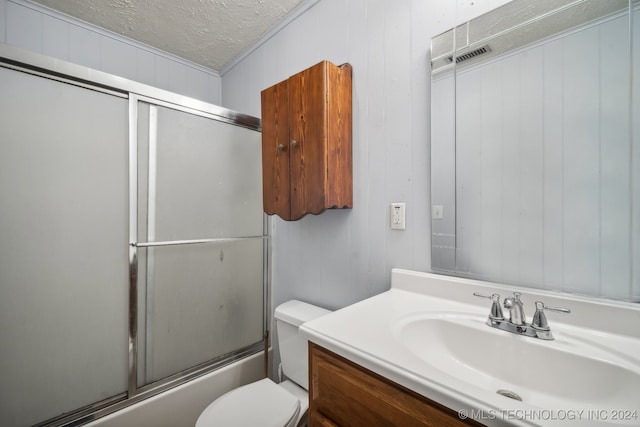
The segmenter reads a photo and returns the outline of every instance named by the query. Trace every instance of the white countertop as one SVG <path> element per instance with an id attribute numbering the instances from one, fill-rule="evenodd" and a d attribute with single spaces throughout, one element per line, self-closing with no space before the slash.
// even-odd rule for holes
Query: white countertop
<path id="1" fill-rule="evenodd" d="M 616 346 L 629 347 L 631 351 L 640 350 L 637 328 L 640 324 L 640 308 L 635 304 L 580 297 L 557 293 L 499 285 L 483 282 L 395 269 L 392 274 L 392 286 L 390 290 L 301 325 L 300 331 L 311 341 L 401 385 L 458 412 L 460 417 L 471 416 L 484 424 L 494 426 L 509 425 L 513 426 L 566 425 L 569 420 L 576 419 L 576 425 L 608 425 L 594 422 L 595 416 L 611 418 L 609 413 L 580 413 L 578 408 L 565 408 L 565 413 L 554 410 L 543 412 L 524 403 L 509 400 L 506 405 L 504 397 L 477 387 L 432 367 L 402 344 L 394 330 L 406 319 L 428 312 L 456 312 L 487 317 L 491 301 L 472 296 L 474 291 L 489 294 L 498 291 L 505 295 L 514 291 L 523 292 L 523 301 L 530 302 L 527 315 L 531 318 L 533 301 L 540 299 L 549 305 L 571 306 L 573 313 L 567 316 L 548 314 L 549 323 L 559 334 L 556 345 L 562 345 L 563 324 L 571 328 L 570 322 L 593 322 L 605 329 L 613 328 L 617 331 L 593 330 L 594 341 L 605 335 L 614 340 Z M 593 316 L 607 316 L 610 320 L 603 326 Z M 640 425 L 639 419 L 624 425 Z M 523 366 L 532 369 L 540 368 L 535 366 Z"/>

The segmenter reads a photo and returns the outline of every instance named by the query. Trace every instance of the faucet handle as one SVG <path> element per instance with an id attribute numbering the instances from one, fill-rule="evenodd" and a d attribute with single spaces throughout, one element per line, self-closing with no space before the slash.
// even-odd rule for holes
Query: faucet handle
<path id="1" fill-rule="evenodd" d="M 550 329 L 544 311 L 547 310 L 569 314 L 571 311 L 566 308 L 551 307 L 545 306 L 543 302 L 539 301 L 536 301 L 536 310 L 534 314 L 531 326 L 536 330 L 545 331 L 549 331 Z"/>
<path id="2" fill-rule="evenodd" d="M 502 309 L 500 305 L 500 295 L 496 293 L 489 295 L 482 294 L 474 292 L 473 295 L 479 297 L 490 299 L 492 300 L 492 304 L 489 316 L 489 321 L 500 321 L 504 320 Z"/>

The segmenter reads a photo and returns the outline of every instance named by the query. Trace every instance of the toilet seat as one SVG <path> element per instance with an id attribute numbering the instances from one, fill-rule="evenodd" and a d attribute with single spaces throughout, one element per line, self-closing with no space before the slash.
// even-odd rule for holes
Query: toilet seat
<path id="1" fill-rule="evenodd" d="M 300 401 L 292 394 L 269 379 L 265 378 L 256 382 L 235 389 L 218 398 L 203 411 L 196 422 L 196 427 L 243 427 L 250 426 L 273 427 L 287 427 L 294 426 L 300 411 Z"/>

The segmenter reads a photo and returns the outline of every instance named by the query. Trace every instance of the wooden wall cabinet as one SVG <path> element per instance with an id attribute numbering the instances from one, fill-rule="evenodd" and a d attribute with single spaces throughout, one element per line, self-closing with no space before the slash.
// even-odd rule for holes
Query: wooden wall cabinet
<path id="1" fill-rule="evenodd" d="M 371 427 L 382 426 L 426 427 L 482 425 L 471 419 L 461 420 L 454 411 L 426 398 L 329 351 L 310 342 L 309 347 L 309 427 L 330 426 L 350 427 L 365 426 Z"/>
<path id="2" fill-rule="evenodd" d="M 330 208 L 352 208 L 352 70 L 349 64 L 337 66 L 327 61 L 323 61 L 261 92 L 263 189 L 264 212 L 270 215 L 275 214 L 286 220 L 296 220 L 309 213 L 316 214 Z"/>

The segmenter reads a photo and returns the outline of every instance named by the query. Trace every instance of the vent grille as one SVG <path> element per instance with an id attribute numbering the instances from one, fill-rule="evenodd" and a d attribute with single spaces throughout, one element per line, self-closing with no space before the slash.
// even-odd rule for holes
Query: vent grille
<path id="1" fill-rule="evenodd" d="M 455 58 L 456 63 L 459 63 L 487 53 L 492 51 L 488 45 L 486 45 L 471 51 L 463 54 Z M 453 56 L 449 56 L 448 59 L 450 63 L 453 62 Z"/>

